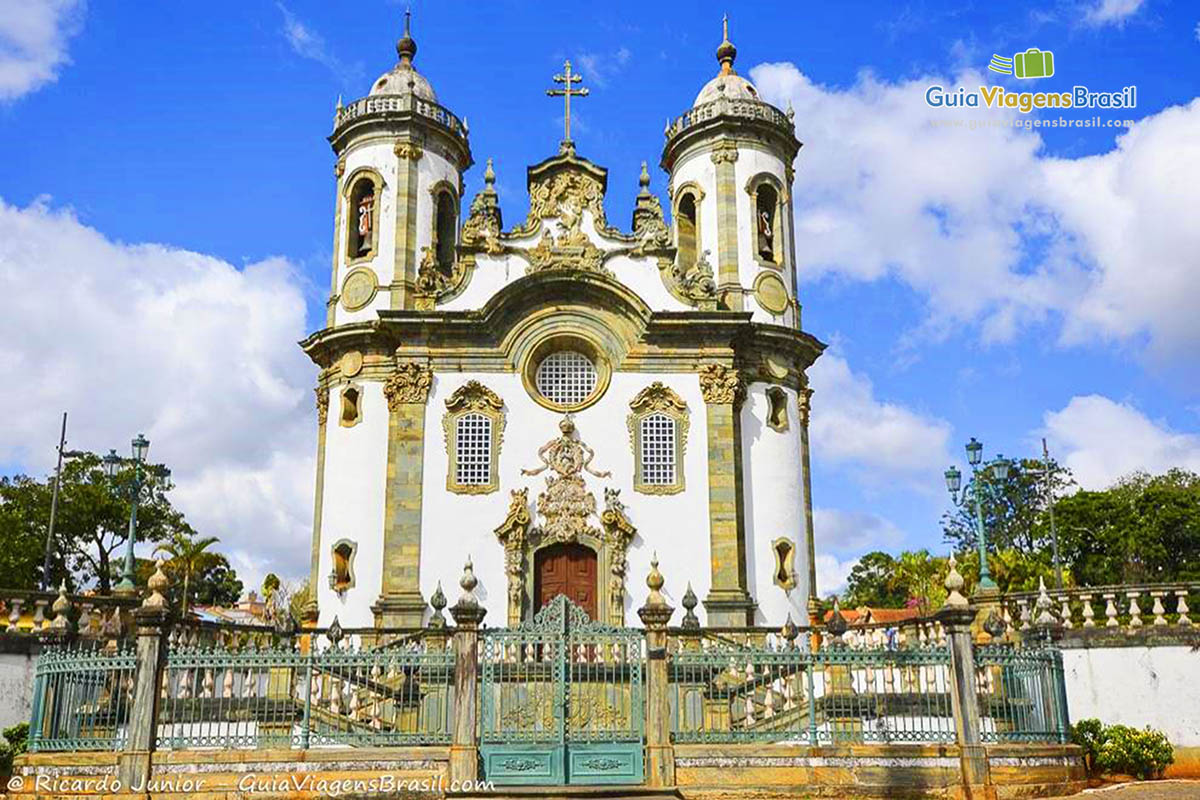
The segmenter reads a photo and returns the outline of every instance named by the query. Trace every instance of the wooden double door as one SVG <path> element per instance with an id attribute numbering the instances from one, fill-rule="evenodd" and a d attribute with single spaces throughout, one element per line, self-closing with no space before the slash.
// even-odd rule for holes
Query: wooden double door
<path id="1" fill-rule="evenodd" d="M 542 609 L 557 596 L 561 594 L 587 613 L 590 619 L 597 620 L 597 563 L 596 554 L 586 546 L 576 543 L 563 543 L 550 546 L 538 551 L 535 560 L 535 578 L 536 609 Z"/>

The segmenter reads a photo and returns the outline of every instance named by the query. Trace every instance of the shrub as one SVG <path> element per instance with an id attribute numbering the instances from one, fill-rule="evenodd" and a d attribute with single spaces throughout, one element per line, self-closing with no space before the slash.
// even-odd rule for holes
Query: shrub
<path id="1" fill-rule="evenodd" d="M 1096 758 L 1096 766 L 1104 772 L 1129 774 L 1141 779 L 1160 777 L 1167 766 L 1173 762 L 1173 749 L 1163 732 L 1148 728 L 1141 730 L 1122 725 L 1114 725 L 1106 728 Z"/>
<path id="2" fill-rule="evenodd" d="M 0 745 L 0 776 L 10 776 L 14 757 L 26 751 L 29 728 L 29 723 L 20 723 L 0 731 L 4 741 Z"/>
<path id="3" fill-rule="evenodd" d="M 1103 741 L 1104 732 L 1102 723 L 1096 718 L 1081 720 L 1071 727 L 1071 741 L 1082 748 L 1087 774 L 1094 775 L 1097 771 L 1097 757 Z"/>

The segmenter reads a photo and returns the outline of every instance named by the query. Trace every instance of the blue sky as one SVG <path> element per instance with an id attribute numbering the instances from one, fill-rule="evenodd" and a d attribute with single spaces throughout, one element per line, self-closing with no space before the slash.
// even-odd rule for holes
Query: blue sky
<path id="1" fill-rule="evenodd" d="M 524 168 L 554 152 L 561 133 L 561 106 L 543 93 L 564 58 L 571 58 L 592 92 L 574 108 L 579 152 L 609 169 L 608 218 L 628 226 L 641 160 L 650 162 L 656 192 L 666 187 L 658 163 L 664 120 L 684 111 L 714 72 L 721 14 L 729 12 L 739 67 L 772 103 L 795 106 L 800 152 L 795 190 L 804 327 L 833 346 L 814 372 L 814 485 L 823 588 L 830 589 L 865 549 L 941 545 L 937 521 L 946 505 L 940 472 L 971 435 L 1009 456 L 1032 455 L 1044 434 L 1086 487 L 1100 487 L 1132 469 L 1200 468 L 1200 323 L 1194 317 L 1200 241 L 1194 214 L 1200 203 L 1200 10 L 1160 0 L 1062 0 L 1029 12 L 991 4 L 772 3 L 569 6 L 557 11 L 526 3 L 415 3 L 416 64 L 451 110 L 469 119 L 476 166 L 467 176 L 468 196 L 480 187 L 483 160 L 493 157 L 507 219 L 525 213 Z M 320 323 L 328 280 L 334 161 L 326 140 L 338 96 L 357 98 L 392 64 L 404 6 L 393 3 L 251 2 L 172 3 L 37 0 L 0 6 L 0 145 L 8 155 L 0 175 L 0 361 L 20 378 L 0 401 L 12 423 L 0 436 L 0 461 L 7 471 L 48 469 L 62 409 L 72 411 L 72 446 L 103 450 L 145 429 L 178 478 L 177 500 L 206 532 L 221 536 L 248 577 L 272 568 L 299 575 L 310 522 L 313 371 L 293 343 Z M 934 130 L 930 120 L 1017 117 L 1016 112 L 929 109 L 923 91 L 934 82 L 947 86 L 1001 85 L 1011 90 L 1138 89 L 1138 107 L 1101 116 L 1136 120 L 1134 129 Z M 1054 51 L 1055 77 L 1027 82 L 986 72 L 989 58 L 1032 47 Z"/>

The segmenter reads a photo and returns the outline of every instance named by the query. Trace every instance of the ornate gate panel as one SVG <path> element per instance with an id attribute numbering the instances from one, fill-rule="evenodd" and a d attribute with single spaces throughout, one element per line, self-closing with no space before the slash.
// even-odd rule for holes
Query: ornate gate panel
<path id="1" fill-rule="evenodd" d="M 591 621 L 585 612 L 560 595 L 539 612 L 534 621 L 515 628 L 486 630 L 481 639 L 482 711 L 481 750 L 485 778 L 500 784 L 567 784 L 641 783 L 643 779 L 643 633 L 639 630 L 607 627 Z"/>

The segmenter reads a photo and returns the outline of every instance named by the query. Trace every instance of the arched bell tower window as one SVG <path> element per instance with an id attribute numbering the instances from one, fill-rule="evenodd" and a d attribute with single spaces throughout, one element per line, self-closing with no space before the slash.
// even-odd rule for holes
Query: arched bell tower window
<path id="1" fill-rule="evenodd" d="M 781 187 L 776 178 L 768 173 L 762 173 L 751 179 L 746 188 L 751 200 L 755 218 L 753 246 L 755 258 L 761 265 L 778 268 L 783 265 L 783 253 Z"/>
<path id="2" fill-rule="evenodd" d="M 757 254 L 762 260 L 772 263 L 778 263 L 777 221 L 776 216 L 778 201 L 778 196 L 771 186 L 763 184 L 756 193 L 756 240 Z"/>
<path id="3" fill-rule="evenodd" d="M 685 272 L 695 265 L 699 257 L 700 247 L 699 224 L 699 202 L 703 196 L 698 187 L 682 187 L 677 196 L 675 213 L 677 256 L 680 269 Z"/>
<path id="4" fill-rule="evenodd" d="M 433 189 L 433 224 L 432 239 L 437 268 L 448 277 L 452 272 L 456 256 L 455 250 L 458 227 L 458 206 L 457 195 L 449 183 L 441 180 Z"/>
<path id="5" fill-rule="evenodd" d="M 372 258 L 377 251 L 378 235 L 379 209 L 383 183 L 381 177 L 373 171 L 364 168 L 351 175 L 347 182 L 348 191 L 346 195 L 346 258 L 348 263 Z"/>

